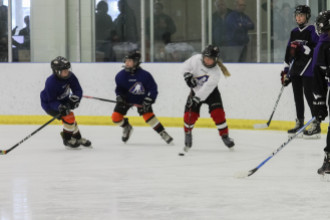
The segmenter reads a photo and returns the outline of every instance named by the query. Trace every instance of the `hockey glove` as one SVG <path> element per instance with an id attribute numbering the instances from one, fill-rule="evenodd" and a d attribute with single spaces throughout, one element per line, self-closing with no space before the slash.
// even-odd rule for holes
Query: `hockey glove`
<path id="1" fill-rule="evenodd" d="M 305 52 L 305 49 L 302 43 L 297 41 L 292 41 L 290 44 L 290 54 L 292 57 L 296 57 L 301 54 Z"/>
<path id="2" fill-rule="evenodd" d="M 123 96 L 118 95 L 116 98 L 117 105 L 118 104 L 123 105 L 127 105 L 126 101 Z"/>
<path id="3" fill-rule="evenodd" d="M 197 110 L 200 103 L 200 98 L 196 96 L 193 96 L 189 98 L 186 105 L 189 110 L 190 108 L 196 110 Z"/>
<path id="4" fill-rule="evenodd" d="M 190 88 L 193 88 L 197 86 L 197 81 L 194 77 L 193 79 L 193 74 L 189 72 L 187 72 L 184 74 L 184 78 L 187 84 Z"/>
<path id="5" fill-rule="evenodd" d="M 286 86 L 290 84 L 291 80 L 288 76 L 287 72 L 283 71 L 281 73 L 281 82 L 283 86 Z"/>
<path id="6" fill-rule="evenodd" d="M 152 111 L 151 108 L 152 104 L 154 103 L 153 99 L 149 97 L 145 97 L 143 102 L 142 105 L 142 106 L 139 112 L 140 114 L 144 114 Z"/>
<path id="7" fill-rule="evenodd" d="M 60 104 L 58 108 L 58 110 L 61 116 L 65 116 L 70 114 L 70 106 L 68 105 Z"/>
<path id="8" fill-rule="evenodd" d="M 318 121 L 322 121 L 327 117 L 328 113 L 325 99 L 321 98 L 319 99 L 317 99 L 313 101 L 314 111 L 315 109 L 316 118 Z"/>
<path id="9" fill-rule="evenodd" d="M 80 99 L 79 97 L 75 95 L 71 95 L 69 98 L 69 103 L 70 109 L 73 109 L 78 108 L 78 107 L 80 103 Z"/>

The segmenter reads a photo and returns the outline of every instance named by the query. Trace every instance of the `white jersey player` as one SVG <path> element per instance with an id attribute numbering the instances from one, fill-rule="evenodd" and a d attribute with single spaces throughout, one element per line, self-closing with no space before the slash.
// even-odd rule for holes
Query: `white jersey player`
<path id="1" fill-rule="evenodd" d="M 228 148 L 232 148 L 234 145 L 234 141 L 228 135 L 228 127 L 227 125 L 221 97 L 218 87 L 219 79 L 220 81 L 221 70 L 219 66 L 221 63 L 218 59 L 220 52 L 219 47 L 212 45 L 208 45 L 201 54 L 198 54 L 193 56 L 184 62 L 182 73 L 187 84 L 192 89 L 188 97 L 185 108 L 184 119 L 185 142 L 185 146 L 184 150 L 187 152 L 192 146 L 192 130 L 196 121 L 199 118 L 200 108 L 203 103 L 208 105 L 211 117 L 215 123 L 224 143 Z"/>

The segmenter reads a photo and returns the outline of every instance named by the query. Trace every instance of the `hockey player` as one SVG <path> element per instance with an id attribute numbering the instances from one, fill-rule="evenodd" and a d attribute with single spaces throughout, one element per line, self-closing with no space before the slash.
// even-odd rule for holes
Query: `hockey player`
<path id="1" fill-rule="evenodd" d="M 192 89 L 189 95 L 185 106 L 184 121 L 185 143 L 184 151 L 188 152 L 192 145 L 192 130 L 196 121 L 199 117 L 200 109 L 202 104 L 207 104 L 209 108 L 209 112 L 218 129 L 220 135 L 224 143 L 228 148 L 233 149 L 234 141 L 228 135 L 228 127 L 226 123 L 225 113 L 223 107 L 222 101 L 218 86 L 221 71 L 223 67 L 218 66 L 222 64 L 217 60 L 220 54 L 219 47 L 214 45 L 209 45 L 203 50 L 202 54 L 196 54 L 184 62 L 182 73 L 187 84 Z"/>
<path id="2" fill-rule="evenodd" d="M 139 51 L 133 49 L 124 59 L 124 69 L 119 72 L 115 77 L 116 85 L 116 99 L 117 103 L 112 114 L 112 121 L 117 125 L 123 128 L 122 142 L 127 142 L 132 133 L 133 129 L 127 118 L 124 117 L 133 104 L 140 105 L 137 110 L 140 115 L 142 116 L 146 123 L 150 125 L 162 138 L 166 143 L 170 144 L 173 139 L 165 130 L 163 126 L 153 112 L 152 106 L 155 102 L 158 94 L 158 90 L 157 85 L 150 73 L 140 67 L 141 59 L 141 55 Z"/>
<path id="3" fill-rule="evenodd" d="M 79 105 L 82 95 L 82 89 L 76 77 L 70 70 L 71 65 L 69 61 L 63 57 L 59 56 L 52 60 L 51 63 L 52 75 L 48 77 L 46 81 L 44 90 L 40 94 L 42 108 L 46 111 L 47 114 L 58 117 L 59 120 L 62 120 L 63 124 L 63 131 L 61 134 L 63 141 L 64 145 L 68 148 L 77 148 L 81 145 L 87 147 L 91 147 L 91 142 L 81 136 L 74 114 L 71 110 L 76 109 Z"/>
<path id="4" fill-rule="evenodd" d="M 320 13 L 316 20 L 316 27 L 319 34 L 320 32 L 320 39 L 315 49 L 313 61 L 314 78 L 313 81 L 313 93 L 315 99 L 313 103 L 315 108 L 316 118 L 320 121 L 324 120 L 328 114 L 328 109 L 330 102 L 329 94 L 330 78 L 330 15 L 330 11 L 325 11 Z M 324 161 L 322 167 L 318 169 L 318 174 L 322 175 L 326 174 L 330 174 L 330 127 L 328 127 L 328 131 L 326 145 L 324 149 L 325 154 Z"/>
<path id="5" fill-rule="evenodd" d="M 311 16 L 311 11 L 308 5 L 298 5 L 295 9 L 295 17 L 298 27 L 294 28 L 291 32 L 285 55 L 285 67 L 281 74 L 281 81 L 283 86 L 287 86 L 291 81 L 293 90 L 296 109 L 296 114 L 297 116 L 295 128 L 288 130 L 289 137 L 293 135 L 304 125 L 304 93 L 312 115 L 315 116 L 313 109 L 312 79 L 313 79 L 312 63 L 313 49 L 316 45 L 319 38 L 315 31 L 315 27 L 312 25 L 308 25 L 308 21 Z M 314 121 L 311 125 L 309 129 L 304 131 L 303 134 L 304 138 L 320 138 L 320 134 L 321 130 L 319 121 Z"/>

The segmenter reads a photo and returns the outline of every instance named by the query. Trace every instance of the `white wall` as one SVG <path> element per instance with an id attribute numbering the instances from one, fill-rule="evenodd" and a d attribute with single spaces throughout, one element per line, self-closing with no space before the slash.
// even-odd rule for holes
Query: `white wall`
<path id="1" fill-rule="evenodd" d="M 225 64 L 233 75 L 228 78 L 222 77 L 219 84 L 219 88 L 222 96 L 227 118 L 240 119 L 268 119 L 271 113 L 281 87 L 280 80 L 280 71 L 283 65 L 277 64 Z M 51 73 L 50 64 L 46 63 L 26 63 L 24 64 L 0 64 L 1 69 L 0 78 L 0 87 L 2 91 L 0 95 L 1 104 L 0 115 L 43 115 L 45 114 L 41 108 L 39 96 L 41 90 L 43 89 L 45 80 Z M 181 63 L 160 64 L 156 63 L 143 63 L 142 67 L 152 73 L 159 87 L 159 94 L 157 102 L 154 106 L 154 110 L 157 116 L 170 117 L 181 117 L 183 114 L 184 104 L 189 91 L 180 73 Z M 115 99 L 115 95 L 114 91 L 115 87 L 114 78 L 116 74 L 122 67 L 123 63 L 72 63 L 72 70 L 78 77 L 83 88 L 85 95 L 97 96 L 110 99 Z M 295 110 L 291 83 L 284 91 L 276 112 L 274 116 L 274 120 L 295 120 Z M 84 99 L 81 103 L 80 108 L 75 111 L 77 115 L 111 115 L 115 104 L 102 102 L 94 100 Z M 209 117 L 206 105 L 201 110 L 201 117 Z M 311 117 L 307 106 L 305 117 L 307 119 Z M 136 115 L 138 114 L 131 110 L 128 115 Z"/>

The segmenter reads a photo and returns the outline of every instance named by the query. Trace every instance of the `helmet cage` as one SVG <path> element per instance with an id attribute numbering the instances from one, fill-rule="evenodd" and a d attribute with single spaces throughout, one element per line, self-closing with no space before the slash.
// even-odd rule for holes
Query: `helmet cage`
<path id="1" fill-rule="evenodd" d="M 129 54 L 124 57 L 124 61 L 125 63 L 127 59 L 129 59 L 133 60 L 133 67 L 127 67 L 126 65 L 124 66 L 126 71 L 129 72 L 134 73 L 137 68 L 138 70 L 140 63 L 141 65 L 141 55 L 140 51 L 136 50 L 132 50 L 134 51 L 129 52 Z"/>
<path id="2" fill-rule="evenodd" d="M 52 60 L 51 63 L 51 69 L 53 70 L 53 74 L 57 76 L 58 78 L 62 79 L 66 79 L 70 77 L 71 73 L 66 76 L 67 77 L 62 77 L 61 74 L 62 70 L 70 69 L 71 68 L 71 64 L 66 58 L 59 56 Z"/>
<path id="3" fill-rule="evenodd" d="M 294 13 L 295 17 L 297 14 L 305 14 L 306 16 L 306 23 L 308 23 L 308 22 L 311 17 L 311 10 L 309 6 L 305 5 L 298 5 L 295 9 Z"/>
<path id="4" fill-rule="evenodd" d="M 202 62 L 205 67 L 209 68 L 213 68 L 217 64 L 220 53 L 220 50 L 218 46 L 213 45 L 209 45 L 203 50 L 202 55 Z M 204 58 L 207 57 L 213 59 L 213 64 L 209 65 L 205 63 Z"/>

